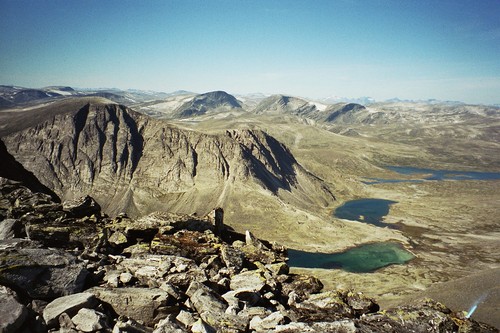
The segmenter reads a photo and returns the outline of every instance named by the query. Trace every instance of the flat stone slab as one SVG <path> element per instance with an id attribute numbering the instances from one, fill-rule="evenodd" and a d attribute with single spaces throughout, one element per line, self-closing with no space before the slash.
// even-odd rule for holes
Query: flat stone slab
<path id="1" fill-rule="evenodd" d="M 54 300 L 47 305 L 43 312 L 43 317 L 48 327 L 52 327 L 56 325 L 59 317 L 62 313 L 66 313 L 70 316 L 75 315 L 80 309 L 85 308 L 92 308 L 97 304 L 97 300 L 93 293 L 87 292 L 82 292 L 84 293 L 79 293 L 61 297 Z"/>

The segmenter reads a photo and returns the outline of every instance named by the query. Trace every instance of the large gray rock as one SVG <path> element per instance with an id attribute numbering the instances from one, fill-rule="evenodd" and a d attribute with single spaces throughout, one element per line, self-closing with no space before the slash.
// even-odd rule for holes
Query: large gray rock
<path id="1" fill-rule="evenodd" d="M 215 328 L 206 323 L 201 319 L 200 319 L 194 323 L 191 329 L 191 332 L 194 333 L 216 333 L 217 331 Z"/>
<path id="2" fill-rule="evenodd" d="M 15 286 L 21 290 L 24 290 L 31 298 L 49 300 L 66 295 L 76 293 L 82 291 L 88 273 L 83 262 L 79 260 L 74 256 L 68 253 L 58 249 L 31 248 L 19 248 L 15 246 L 0 251 L 0 283 Z M 32 246 L 32 243 L 26 243 L 27 246 Z"/>
<path id="3" fill-rule="evenodd" d="M 204 323 L 205 323 L 212 327 L 219 329 L 223 328 L 226 329 L 230 329 L 237 332 L 244 332 L 248 323 L 245 319 L 237 316 L 225 313 L 227 306 L 223 300 L 213 290 L 199 282 L 192 282 L 185 294 L 188 295 L 192 305 L 199 314 Z"/>
<path id="4" fill-rule="evenodd" d="M 124 317 L 126 318 L 119 318 L 115 324 L 112 330 L 112 333 L 152 333 L 153 329 L 149 327 L 143 325 L 132 319 L 128 318 Z"/>
<path id="5" fill-rule="evenodd" d="M 181 323 L 184 327 L 188 328 L 192 327 L 196 320 L 193 314 L 193 313 L 182 310 L 181 310 L 177 316 L 176 315 L 176 320 Z"/>
<path id="6" fill-rule="evenodd" d="M 285 322 L 285 317 L 279 312 L 273 312 L 268 316 L 263 319 L 262 319 L 258 316 L 253 317 L 251 321 L 250 322 L 250 329 L 254 330 L 258 332 L 266 332 L 276 327 L 277 325 L 282 324 Z"/>
<path id="7" fill-rule="evenodd" d="M 82 292 L 84 293 L 79 293 L 61 297 L 54 300 L 48 304 L 45 308 L 43 312 L 43 317 L 48 327 L 52 327 L 56 326 L 59 317 L 62 313 L 66 313 L 70 316 L 76 315 L 78 311 L 83 308 L 92 308 L 97 304 L 97 300 L 95 296 L 91 293 L 87 292 Z"/>
<path id="8" fill-rule="evenodd" d="M 201 283 L 197 282 L 192 282 L 186 292 L 186 295 L 190 297 L 191 302 L 196 310 L 200 315 L 205 312 L 224 313 L 227 307 L 225 303 L 213 290 Z"/>
<path id="9" fill-rule="evenodd" d="M 175 322 L 175 318 L 173 321 L 170 317 L 167 317 L 159 322 L 156 326 L 155 331 L 154 329 L 153 333 L 181 333 L 188 332 L 182 328 Z"/>
<path id="10" fill-rule="evenodd" d="M 0 285 L 0 332 L 16 332 L 18 328 L 22 326 L 27 316 L 28 312 L 27 308 L 18 301 L 16 293 L 8 288 Z"/>
<path id="11" fill-rule="evenodd" d="M 225 264 L 228 268 L 234 268 L 235 271 L 238 272 L 243 268 L 244 260 L 244 253 L 241 251 L 231 246 L 225 245 L 221 247 L 221 255 L 223 260 Z"/>
<path id="12" fill-rule="evenodd" d="M 230 283 L 230 288 L 235 291 L 259 292 L 266 284 L 266 279 L 263 274 L 262 270 L 251 270 L 232 276 Z"/>
<path id="13" fill-rule="evenodd" d="M 0 177 L 0 220 L 8 218 L 18 219 L 25 216 L 29 213 L 31 213 L 30 218 L 45 217 L 44 214 L 51 215 L 52 211 L 56 211 L 61 208 L 60 204 L 55 203 L 51 200 L 58 198 L 56 195 L 53 199 L 50 195 L 42 193 L 34 193 L 22 185 L 23 183 Z M 23 233 L 21 228 L 20 232 Z"/>
<path id="14" fill-rule="evenodd" d="M 96 224 L 92 222 L 71 218 L 57 223 L 50 219 L 43 221 L 39 221 L 36 223 L 30 223 L 26 225 L 26 233 L 31 240 L 38 241 L 47 247 L 51 247 L 71 249 L 89 247 L 97 242 L 96 236 L 98 232 Z"/>
<path id="15" fill-rule="evenodd" d="M 278 325 L 272 330 L 267 330 L 264 332 L 287 333 L 304 333 L 308 332 L 312 333 L 329 332 L 353 333 L 358 332 L 362 333 L 383 332 L 388 332 L 399 333 L 408 332 L 405 330 L 394 330 L 392 326 L 370 327 L 363 327 L 358 330 L 355 324 L 352 320 L 341 320 L 343 321 L 327 322 L 313 322 L 309 323 L 299 322 L 293 322 L 282 325 Z"/>
<path id="16" fill-rule="evenodd" d="M 72 321 L 78 330 L 85 332 L 94 332 L 102 329 L 106 327 L 106 316 L 102 313 L 95 310 L 86 308 L 81 308 L 78 312 L 72 319 Z"/>
<path id="17" fill-rule="evenodd" d="M 158 288 L 134 288 L 130 287 L 120 288 L 114 288 L 110 289 L 101 287 L 95 287 L 87 290 L 92 293 L 99 299 L 104 302 L 109 304 L 118 315 L 125 316 L 146 323 L 146 325 L 152 326 L 165 316 L 164 315 L 172 312 L 172 300 L 168 293 Z"/>

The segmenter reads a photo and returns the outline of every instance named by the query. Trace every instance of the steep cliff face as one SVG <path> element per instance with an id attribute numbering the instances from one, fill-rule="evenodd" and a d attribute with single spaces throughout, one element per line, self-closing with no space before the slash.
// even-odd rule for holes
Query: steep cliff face
<path id="1" fill-rule="evenodd" d="M 51 107 L 59 112 L 36 111 L 47 113 L 45 118 L 38 114 L 39 124 L 9 134 L 3 139 L 10 153 L 48 187 L 53 189 L 64 199 L 87 194 L 93 195 L 110 215 L 124 211 L 132 215 L 144 214 L 156 210 L 166 210 L 185 213 L 206 213 L 218 205 L 223 206 L 230 200 L 235 200 L 233 188 L 248 187 L 271 193 L 277 199 L 283 199 L 305 208 L 311 205 L 326 206 L 334 200 L 333 196 L 323 183 L 300 166 L 285 146 L 262 131 L 238 130 L 229 131 L 215 135 L 208 135 L 171 126 L 166 123 L 146 117 L 117 104 L 105 103 L 101 100 L 86 99 L 78 103 L 63 102 Z"/>
<path id="2" fill-rule="evenodd" d="M 52 200 L 59 202 L 60 200 L 56 194 L 51 190 L 42 184 L 32 173 L 28 171 L 18 162 L 15 159 L 8 151 L 3 141 L 0 138 L 0 178 L 10 179 L 20 183 L 20 185 L 25 186 L 33 192 L 38 192 L 47 194 L 51 196 Z"/>

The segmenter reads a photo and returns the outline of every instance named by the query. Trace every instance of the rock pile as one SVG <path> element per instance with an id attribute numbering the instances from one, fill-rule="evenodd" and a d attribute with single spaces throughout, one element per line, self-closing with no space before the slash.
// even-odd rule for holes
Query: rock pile
<path id="1" fill-rule="evenodd" d="M 291 274 L 286 263 L 286 248 L 256 238 L 249 232 L 239 234 L 220 224 L 221 210 L 217 211 L 217 229 L 213 217 L 182 216 L 164 213 L 155 213 L 139 219 L 130 219 L 126 215 L 110 218 L 101 213 L 99 205 L 89 196 L 72 202 L 54 203 L 49 195 L 35 193 L 13 181 L 0 178 L 0 332 L 129 332 L 133 333 L 200 332 L 482 332 L 499 332 L 493 328 L 466 318 L 463 313 L 454 313 L 443 305 L 430 300 L 382 312 L 375 301 L 351 290 L 323 291 L 321 281 L 311 276 Z"/>

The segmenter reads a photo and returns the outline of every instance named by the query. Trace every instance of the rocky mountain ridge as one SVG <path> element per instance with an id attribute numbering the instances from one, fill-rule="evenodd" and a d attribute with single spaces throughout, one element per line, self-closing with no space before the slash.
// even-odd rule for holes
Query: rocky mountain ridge
<path id="1" fill-rule="evenodd" d="M 327 104 L 296 97 L 283 95 L 272 95 L 264 98 L 260 96 L 254 100 L 249 101 L 242 98 L 241 109 L 233 108 L 219 108 L 211 103 L 206 104 L 204 108 L 188 109 L 191 101 L 207 94 L 189 96 L 188 101 L 180 106 L 175 102 L 179 97 L 173 97 L 164 101 L 157 101 L 150 103 L 133 105 L 135 109 L 156 118 L 199 122 L 231 117 L 239 119 L 286 115 L 294 117 L 307 123 L 331 129 L 335 132 L 359 135 L 362 131 L 351 127 L 378 125 L 392 125 L 401 124 L 405 129 L 410 126 L 422 127 L 427 126 L 453 126 L 453 124 L 468 125 L 487 124 L 492 121 L 498 121 L 500 113 L 498 107 L 482 105 L 471 105 L 456 103 L 441 103 L 437 101 L 423 102 L 419 101 L 372 102 L 367 106 L 350 102 L 340 102 L 332 104 Z M 190 110 L 189 114 L 180 112 L 185 108 Z M 432 133 L 422 133 L 426 135 L 435 135 Z M 199 109 L 203 112 L 195 111 Z"/>
<path id="2" fill-rule="evenodd" d="M 284 95 L 277 95 L 265 96 L 261 94 L 240 95 L 239 99 L 223 91 L 216 91 L 199 94 L 183 91 L 179 91 L 168 94 L 149 91 L 109 89 L 96 89 L 76 90 L 70 87 L 49 87 L 38 89 L 32 89 L 10 86 L 0 86 L 0 108 L 7 109 L 35 105 L 42 102 L 49 102 L 76 96 L 102 97 L 123 105 L 132 106 L 134 110 L 159 118 L 176 119 L 191 119 L 213 117 L 243 116 L 247 113 L 252 114 L 288 114 L 323 123 L 331 123 L 347 125 L 368 124 L 385 124 L 402 121 L 406 123 L 425 120 L 428 122 L 438 120 L 442 122 L 457 121 L 464 121 L 479 116 L 485 116 L 489 117 L 499 115 L 498 106 L 478 105 L 470 105 L 463 103 L 432 100 L 424 101 L 412 101 L 396 99 L 381 102 L 377 102 L 371 99 L 366 100 L 368 108 L 357 100 L 339 99 L 325 99 L 320 102 L 297 97 Z M 366 111 L 355 115 L 354 112 L 364 109 Z M 342 112 L 343 116 L 337 119 L 338 112 Z M 454 115 L 455 119 L 449 117 Z"/>
<path id="3" fill-rule="evenodd" d="M 73 97 L 102 97 L 107 98 L 121 104 L 128 105 L 166 98 L 170 96 L 187 93 L 184 91 L 179 91 L 168 94 L 160 92 L 129 89 L 130 90 L 110 89 L 106 88 L 96 89 L 81 89 L 64 86 L 52 86 L 40 88 L 28 88 L 16 86 L 0 85 L 0 109 L 4 109 L 26 107 L 40 103 L 46 102 L 50 102 Z"/>
<path id="4" fill-rule="evenodd" d="M 66 96 L 71 95 L 76 95 L 78 94 L 73 88 L 69 87 L 48 87 L 40 89 L 34 89 L 18 87 L 12 86 L 0 85 L 0 108 L 4 108 L 11 107 L 29 102 L 36 101 L 51 99 L 55 99 Z"/>
<path id="5" fill-rule="evenodd" d="M 241 235 L 224 226 L 222 209 L 217 209 L 208 217 L 184 216 L 166 213 L 155 213 L 135 220 L 124 215 L 112 219 L 101 213 L 99 205 L 89 196 L 61 204 L 52 201 L 48 195 L 33 192 L 12 180 L 0 177 L 0 296 L 1 332 L 51 332 L 139 332 L 143 333 L 188 332 L 442 332 L 499 332 L 495 328 L 469 319 L 465 313 L 452 311 L 442 304 L 427 299 L 411 304 L 381 311 L 376 301 L 351 290 L 322 291 L 322 282 L 311 276 L 291 274 L 286 263 L 286 251 L 284 247 L 257 239 L 249 231 Z"/>
<path id="6" fill-rule="evenodd" d="M 81 98 L 76 100 L 58 102 L 39 109 L 13 115 L 7 127 L 3 129 L 3 139 L 10 153 L 45 184 L 56 191 L 63 199 L 70 199 L 75 195 L 92 194 L 109 214 L 124 212 L 133 215 L 141 215 L 161 208 L 176 212 L 205 214 L 214 206 L 225 205 L 234 186 L 246 187 L 253 186 L 269 192 L 278 199 L 290 201 L 305 209 L 311 205 L 328 205 L 335 198 L 323 182 L 301 167 L 286 147 L 262 131 L 244 130 L 229 130 L 219 134 L 211 135 L 181 129 L 132 111 L 123 106 L 92 98 Z"/>

